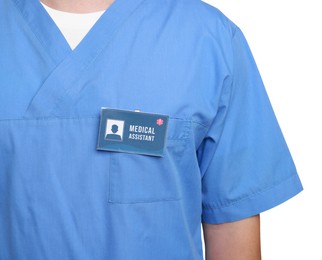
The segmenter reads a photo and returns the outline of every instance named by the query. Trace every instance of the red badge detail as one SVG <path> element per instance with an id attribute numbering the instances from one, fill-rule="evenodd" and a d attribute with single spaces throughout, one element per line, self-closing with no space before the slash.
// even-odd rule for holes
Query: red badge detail
<path id="1" fill-rule="evenodd" d="M 159 126 L 163 125 L 164 122 L 163 119 L 160 118 L 156 120 L 156 124 Z"/>

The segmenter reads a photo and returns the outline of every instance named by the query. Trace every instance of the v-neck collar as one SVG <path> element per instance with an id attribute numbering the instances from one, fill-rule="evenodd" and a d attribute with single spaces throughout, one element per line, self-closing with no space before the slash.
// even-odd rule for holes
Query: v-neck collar
<path id="1" fill-rule="evenodd" d="M 102 41 L 102 39 L 110 38 L 110 37 L 118 27 L 136 8 L 143 0 L 115 0 L 103 14 L 79 44 L 74 50 L 71 49 L 68 43 L 53 20 L 38 0 L 12 0 L 16 5 L 22 14 L 26 22 L 30 27 L 35 36 L 39 40 L 53 60 L 58 64 L 68 55 L 75 55 L 72 53 L 81 53 L 81 57 L 92 55 L 101 51 L 106 46 L 106 40 Z"/>
<path id="2" fill-rule="evenodd" d="M 69 44 L 72 49 L 75 49 L 80 42 L 87 34 L 100 17 L 105 11 L 105 10 L 87 13 L 73 13 L 60 11 L 52 8 L 46 5 L 41 2 L 42 5 L 60 30 Z"/>
<path id="3" fill-rule="evenodd" d="M 42 6 L 37 0 L 11 0 L 14 1 L 30 26 L 35 35 L 44 46 L 49 54 L 56 63 L 56 68 L 54 69 L 35 95 L 25 113 L 24 118 L 40 118 L 52 116 L 57 106 L 67 98 L 72 93 L 77 93 L 82 89 L 82 84 L 79 80 L 80 77 L 88 67 L 112 41 L 117 31 L 127 19 L 139 6 L 144 0 L 116 0 L 103 14 L 84 38 L 74 50 L 72 50 L 56 25 Z"/>

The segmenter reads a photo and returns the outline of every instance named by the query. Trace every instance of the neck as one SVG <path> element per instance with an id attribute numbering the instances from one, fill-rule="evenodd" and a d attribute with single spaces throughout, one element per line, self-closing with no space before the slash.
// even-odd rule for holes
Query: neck
<path id="1" fill-rule="evenodd" d="M 41 2 L 50 7 L 57 10 L 65 12 L 76 13 L 88 13 L 106 10 L 113 2 L 113 0 L 41 0 Z"/>

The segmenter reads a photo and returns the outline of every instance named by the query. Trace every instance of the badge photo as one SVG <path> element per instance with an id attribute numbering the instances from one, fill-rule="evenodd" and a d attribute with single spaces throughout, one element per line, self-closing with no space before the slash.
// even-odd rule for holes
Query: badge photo
<path id="1" fill-rule="evenodd" d="M 106 122 L 105 140 L 116 141 L 123 141 L 124 123 L 125 122 L 121 120 L 107 119 Z"/>

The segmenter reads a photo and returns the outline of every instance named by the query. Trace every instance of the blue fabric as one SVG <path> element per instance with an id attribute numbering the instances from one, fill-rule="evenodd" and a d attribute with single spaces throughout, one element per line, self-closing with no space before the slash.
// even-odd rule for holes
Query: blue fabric
<path id="1" fill-rule="evenodd" d="M 196 0 L 147 1 L 141 0 L 117 0 L 103 15 L 77 48 L 72 51 L 58 29 L 37 0 L 0 0 L 0 229 L 0 260 L 40 259 L 117 260 L 162 260 L 167 259 L 202 260 L 201 222 L 220 223 L 239 220 L 260 213 L 285 201 L 301 191 L 302 187 L 289 151 L 279 127 L 251 53 L 241 30 L 215 8 Z M 170 115 L 164 158 L 140 155 L 100 151 L 96 151 L 100 107 L 142 111 Z"/>

